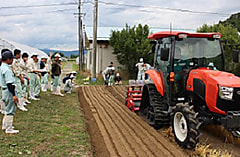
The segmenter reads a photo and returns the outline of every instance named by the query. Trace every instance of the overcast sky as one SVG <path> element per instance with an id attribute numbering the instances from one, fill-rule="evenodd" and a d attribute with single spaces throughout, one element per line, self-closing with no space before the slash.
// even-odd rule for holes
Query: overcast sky
<path id="1" fill-rule="evenodd" d="M 78 0 L 11 0 L 0 0 L 0 38 L 4 38 L 10 40 L 38 48 L 47 48 L 67 50 L 78 48 L 78 20 L 74 13 L 77 13 Z M 98 26 L 113 26 L 124 27 L 126 23 L 131 26 L 139 24 L 146 24 L 152 27 L 168 28 L 171 22 L 174 28 L 191 29 L 197 29 L 203 24 L 214 24 L 219 22 L 219 20 L 224 20 L 234 13 L 240 12 L 240 0 L 155 0 L 102 0 L 99 1 L 98 16 Z M 82 12 L 87 14 L 83 18 L 83 23 L 87 26 L 93 26 L 93 8 L 94 0 L 82 0 Z"/>

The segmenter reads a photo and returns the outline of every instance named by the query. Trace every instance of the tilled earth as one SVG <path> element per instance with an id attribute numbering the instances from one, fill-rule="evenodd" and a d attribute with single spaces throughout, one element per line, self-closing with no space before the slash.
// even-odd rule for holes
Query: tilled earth
<path id="1" fill-rule="evenodd" d="M 140 118 L 139 116 L 132 112 L 124 105 L 124 101 L 126 93 L 126 86 L 120 86 L 107 87 L 103 86 L 83 86 L 79 88 L 79 100 L 85 115 L 88 132 L 90 133 L 92 146 L 94 156 L 100 156 L 104 157 L 111 156 L 121 156 L 125 157 L 136 156 L 144 156 L 142 157 L 151 156 L 195 156 L 194 151 L 179 148 L 172 138 L 166 138 L 166 130 L 155 130 Z M 213 136 L 214 133 L 210 133 L 202 130 L 200 131 L 204 133 L 200 140 L 201 143 L 211 144 L 211 148 L 227 151 L 232 153 L 232 156 L 240 156 L 240 151 L 239 146 L 227 143 L 223 139 Z"/>
<path id="2" fill-rule="evenodd" d="M 115 87 L 95 86 L 84 86 L 80 88 L 79 95 L 80 95 L 79 99 L 85 113 L 87 123 L 90 134 L 95 156 L 102 156 L 106 157 L 109 156 L 113 157 L 118 156 L 129 157 L 134 156 L 132 157 L 140 156 L 144 157 L 151 156 L 175 156 L 177 157 L 186 155 L 182 150 L 171 143 L 155 130 L 146 123 L 138 116 L 132 112 L 123 105 L 124 99 L 120 101 L 116 94 L 120 90 Z M 125 87 L 118 87 L 123 89 L 125 92 Z M 125 93 L 119 93 L 119 95 L 123 95 Z"/>

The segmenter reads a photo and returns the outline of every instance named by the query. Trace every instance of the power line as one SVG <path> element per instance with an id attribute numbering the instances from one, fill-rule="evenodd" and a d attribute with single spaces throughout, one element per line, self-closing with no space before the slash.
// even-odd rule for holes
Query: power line
<path id="1" fill-rule="evenodd" d="M 99 1 L 99 3 L 109 6 L 123 6 L 127 7 L 144 8 L 148 8 L 164 10 L 180 12 L 185 13 L 202 14 L 209 14 L 225 16 L 229 16 L 229 14 L 216 12 L 200 11 L 195 11 L 187 9 L 173 8 L 165 7 L 155 6 L 151 6 L 132 4 L 117 3 L 111 2 Z M 59 6 L 74 5 L 78 5 L 78 3 L 76 2 L 71 2 L 69 3 L 62 3 L 44 4 L 36 5 L 18 6 L 8 6 L 0 7 L 0 10 L 7 9 L 12 9 L 29 8 L 46 7 Z M 87 0 L 89 1 L 85 1 L 81 3 L 83 4 L 90 4 L 94 5 L 94 2 Z M 18 15 L 20 14 L 12 14 L 8 15 L 0 15 L 1 16 L 13 16 Z M 32 14 L 34 13 L 24 13 L 20 15 L 24 15 Z M 144 11 L 149 11 L 154 12 L 154 10 L 146 10 Z"/>
<path id="2" fill-rule="evenodd" d="M 18 13 L 12 14 L 0 15 L 0 17 L 17 16 L 21 16 L 28 15 L 39 14 L 54 13 L 59 12 L 72 11 L 77 9 L 57 9 L 59 10 L 48 11 L 48 12 L 34 13 Z"/>
<path id="3" fill-rule="evenodd" d="M 158 9 L 165 10 L 174 11 L 186 13 L 202 14 L 213 14 L 218 15 L 229 16 L 229 14 L 222 13 L 216 12 L 200 11 L 195 11 L 187 9 L 173 8 L 166 7 L 154 6 L 145 6 L 133 4 L 116 3 L 111 2 L 99 1 L 99 3 L 106 5 L 121 6 L 129 7 L 142 8 L 149 8 Z"/>
<path id="4" fill-rule="evenodd" d="M 73 2 L 69 3 L 61 3 L 47 4 L 34 5 L 20 6 L 8 6 L 0 7 L 0 11 L 2 9 L 15 9 L 24 8 L 28 8 L 43 7 L 48 7 L 55 6 L 70 5 L 76 5 L 79 3 Z"/>

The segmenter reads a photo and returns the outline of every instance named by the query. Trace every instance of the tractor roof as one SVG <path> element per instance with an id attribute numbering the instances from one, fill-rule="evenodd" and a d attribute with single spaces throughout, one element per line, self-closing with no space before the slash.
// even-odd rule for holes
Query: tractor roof
<path id="1" fill-rule="evenodd" d="M 152 40 L 156 40 L 156 39 L 168 37 L 173 36 L 178 36 L 180 34 L 185 34 L 189 37 L 204 38 L 213 38 L 213 35 L 219 35 L 220 37 L 222 36 L 221 33 L 216 32 L 212 33 L 190 33 L 186 32 L 172 31 L 173 32 L 169 31 L 160 31 L 162 32 L 158 32 L 153 34 L 151 34 L 147 37 Z"/>

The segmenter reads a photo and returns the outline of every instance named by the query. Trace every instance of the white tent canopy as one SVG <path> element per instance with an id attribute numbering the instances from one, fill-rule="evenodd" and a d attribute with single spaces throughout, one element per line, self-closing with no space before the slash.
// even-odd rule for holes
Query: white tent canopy
<path id="1" fill-rule="evenodd" d="M 30 57 L 32 53 L 37 53 L 39 56 L 39 58 L 44 57 L 42 56 L 48 57 L 48 55 L 44 52 L 36 48 L 31 47 L 26 45 L 21 44 L 11 41 L 9 41 L 5 39 L 0 38 L 0 52 L 3 49 L 8 49 L 12 51 L 15 51 L 13 50 L 18 49 L 22 51 L 22 53 L 26 52 L 26 54 L 27 52 Z M 1 55 L 0 53 L 0 57 L 1 59 Z"/>

